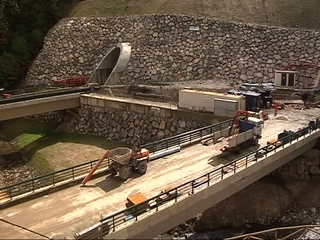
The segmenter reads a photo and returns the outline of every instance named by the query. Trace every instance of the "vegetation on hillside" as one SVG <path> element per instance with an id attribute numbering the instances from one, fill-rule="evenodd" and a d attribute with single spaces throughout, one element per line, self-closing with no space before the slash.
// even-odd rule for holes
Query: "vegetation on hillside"
<path id="1" fill-rule="evenodd" d="M 103 16 L 141 15 L 144 14 L 169 13 L 178 13 L 190 15 L 199 15 L 210 16 L 221 20 L 243 22 L 255 24 L 262 24 L 287 27 L 319 29 L 320 23 L 319 11 L 320 7 L 320 0 L 84 0 L 74 4 L 69 16 L 74 17 Z"/>
<path id="2" fill-rule="evenodd" d="M 41 50 L 44 38 L 47 33 L 52 27 L 62 16 L 63 10 L 63 6 L 74 2 L 74 0 L 0 0 L 0 88 L 4 88 L 8 89 L 16 87 L 24 76 L 29 65 L 39 52 Z"/>

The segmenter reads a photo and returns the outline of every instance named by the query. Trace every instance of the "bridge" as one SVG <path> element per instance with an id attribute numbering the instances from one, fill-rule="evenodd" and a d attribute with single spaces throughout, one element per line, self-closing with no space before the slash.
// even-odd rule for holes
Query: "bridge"
<path id="1" fill-rule="evenodd" d="M 267 147 L 254 149 L 235 160 L 223 160 L 219 158 L 220 151 L 218 145 L 204 146 L 195 143 L 205 138 L 222 127 L 228 126 L 230 121 L 225 122 L 204 128 L 169 139 L 153 146 L 173 146 L 167 143 L 177 143 L 184 148 L 181 152 L 150 162 L 147 174 L 142 176 L 136 175 L 131 179 L 123 183 L 118 179 L 105 174 L 106 168 L 101 169 L 103 175 L 91 181 L 88 186 L 81 188 L 77 185 L 69 187 L 69 180 L 64 184 L 64 188 L 59 191 L 52 192 L 55 188 L 60 186 L 57 179 L 67 180 L 66 173 L 58 173 L 53 176 L 45 176 L 46 181 L 52 181 L 52 186 L 47 186 L 45 194 L 17 205 L 8 204 L 16 198 L 28 196 L 41 191 L 40 179 L 29 180 L 19 187 L 20 191 L 27 189 L 22 196 L 13 196 L 17 186 L 0 190 L 11 197 L 1 201 L 1 212 L 0 225 L 1 229 L 0 238 L 32 238 L 41 236 L 43 238 L 72 238 L 76 232 L 79 239 L 84 238 L 92 239 L 107 233 L 104 239 L 129 239 L 133 238 L 138 239 L 152 238 L 193 217 L 198 213 L 214 205 L 261 178 L 314 146 L 320 135 L 319 126 L 310 126 L 303 128 L 286 139 L 288 143 L 280 147 L 271 150 Z M 167 186 L 171 186 L 170 190 L 176 193 L 172 199 L 160 203 L 156 201 L 155 206 L 141 213 L 141 205 L 125 209 L 125 202 L 128 195 L 139 192 L 144 193 L 150 202 L 161 197 L 160 190 Z M 74 176 L 79 169 L 74 169 L 69 173 Z M 84 176 L 78 176 L 81 181 Z M 264 144 L 266 139 L 261 139 Z"/>
<path id="2" fill-rule="evenodd" d="M 78 107 L 80 106 L 80 94 L 90 91 L 90 87 L 77 87 L 75 88 L 57 89 L 31 93 L 21 94 L 15 95 L 11 98 L 4 99 L 0 99 L 0 121 L 8 120 L 32 115 L 37 114 L 55 111 Z"/>

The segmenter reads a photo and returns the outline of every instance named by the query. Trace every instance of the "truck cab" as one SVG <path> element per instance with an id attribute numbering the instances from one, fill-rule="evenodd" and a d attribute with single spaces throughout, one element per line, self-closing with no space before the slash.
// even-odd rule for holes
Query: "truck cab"
<path id="1" fill-rule="evenodd" d="M 262 129 L 263 121 L 260 119 L 253 117 L 248 117 L 248 122 L 252 123 L 254 126 L 253 125 L 254 135 L 258 136 L 262 136 Z"/>

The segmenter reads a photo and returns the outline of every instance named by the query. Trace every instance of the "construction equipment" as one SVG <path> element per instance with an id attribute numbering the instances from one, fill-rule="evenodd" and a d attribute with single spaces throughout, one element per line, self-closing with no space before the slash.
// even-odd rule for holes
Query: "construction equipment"
<path id="1" fill-rule="evenodd" d="M 228 151 L 233 152 L 240 153 L 243 148 L 249 145 L 254 145 L 254 146 L 258 145 L 262 132 L 262 128 L 263 120 L 256 117 L 252 117 L 250 111 L 238 110 L 235 115 L 232 123 L 230 127 L 219 131 L 215 132 L 211 138 L 202 142 L 203 145 L 207 145 L 208 141 L 212 140 L 214 144 L 220 140 L 218 139 L 227 138 L 227 144 L 220 149 L 220 150 L 224 152 Z"/>
<path id="2" fill-rule="evenodd" d="M 136 148 L 132 149 L 124 147 L 118 147 L 118 148 L 111 150 L 109 155 L 108 156 L 109 160 L 113 161 L 109 164 L 109 169 L 112 175 L 117 175 L 115 174 L 119 173 L 119 178 L 124 181 L 128 179 L 131 173 L 132 168 L 133 169 L 137 170 L 140 174 L 145 174 L 147 170 L 147 164 L 149 160 L 149 150 L 144 148 Z"/>
<path id="3" fill-rule="evenodd" d="M 91 178 L 94 173 L 105 159 L 108 158 L 109 170 L 113 176 L 119 173 L 119 178 L 124 181 L 128 179 L 131 173 L 131 169 L 136 169 L 140 174 L 145 174 L 147 170 L 147 164 L 149 160 L 149 150 L 144 148 L 136 147 L 132 149 L 125 147 L 119 147 L 114 149 L 106 151 L 91 170 L 84 180 L 82 181 L 82 185 L 85 185 Z"/>

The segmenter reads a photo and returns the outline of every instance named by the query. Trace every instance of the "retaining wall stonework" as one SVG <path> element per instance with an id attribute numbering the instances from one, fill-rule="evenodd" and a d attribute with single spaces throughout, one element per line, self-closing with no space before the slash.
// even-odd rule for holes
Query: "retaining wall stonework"
<path id="1" fill-rule="evenodd" d="M 320 177 L 320 149 L 312 149 L 305 153 L 300 156 L 274 171 L 275 172 L 271 173 L 284 178 L 290 178 L 306 180 L 313 179 L 319 179 Z"/>
<path id="2" fill-rule="evenodd" d="M 62 121 L 64 117 L 64 111 L 53 111 L 55 112 L 51 112 L 39 114 L 27 116 L 26 118 L 37 121 L 41 122 L 52 123 L 57 123 Z"/>
<path id="3" fill-rule="evenodd" d="M 136 113 L 132 111 L 126 111 L 112 108 L 83 105 L 79 111 L 80 118 L 74 122 L 73 126 L 74 132 L 85 134 L 105 137 L 109 140 L 116 140 L 132 144 L 137 143 L 137 135 L 139 135 L 141 143 L 142 144 L 159 140 L 208 125 L 197 121 L 187 120 L 182 120 L 175 118 L 168 118 L 158 117 L 151 114 L 146 114 Z"/>
<path id="4" fill-rule="evenodd" d="M 194 17 L 179 15 L 143 15 L 145 16 L 62 19 L 47 35 L 42 50 L 30 68 L 26 80 L 28 85 L 50 84 L 52 80 L 77 75 L 90 77 L 97 65 L 108 51 L 121 42 L 129 42 L 132 47 L 132 52 L 128 67 L 121 79 L 122 83 L 141 83 L 198 80 L 213 80 L 219 83 L 227 83 L 251 80 L 258 81 L 272 81 L 274 69 L 281 69 L 291 63 L 301 63 L 310 62 L 317 63 L 320 56 L 320 31 L 297 29 L 288 29 L 219 21 L 208 17 Z"/>

